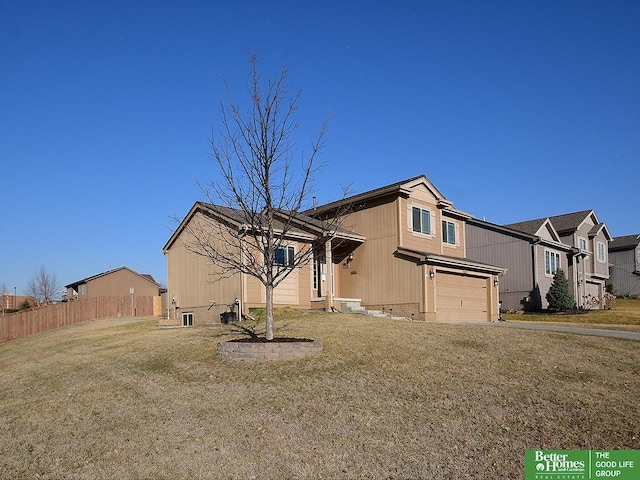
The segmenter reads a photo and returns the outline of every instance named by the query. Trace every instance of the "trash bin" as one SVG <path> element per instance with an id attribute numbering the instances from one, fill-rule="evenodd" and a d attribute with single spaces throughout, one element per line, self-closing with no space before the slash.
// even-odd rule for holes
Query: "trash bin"
<path id="1" fill-rule="evenodd" d="M 231 322 L 236 322 L 237 320 L 237 316 L 236 312 L 224 312 L 220 314 L 220 320 L 222 324 L 227 324 Z"/>

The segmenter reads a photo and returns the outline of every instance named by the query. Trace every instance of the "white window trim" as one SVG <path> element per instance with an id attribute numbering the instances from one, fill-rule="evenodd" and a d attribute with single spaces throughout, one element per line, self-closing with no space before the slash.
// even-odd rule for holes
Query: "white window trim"
<path id="1" fill-rule="evenodd" d="M 194 316 L 193 312 L 182 312 L 182 317 L 181 315 L 182 321 L 182 326 L 185 327 L 193 326 L 194 324 Z M 187 319 L 190 315 L 191 319 L 191 323 L 189 325 L 188 320 L 186 324 L 185 323 L 185 316 Z"/>
<path id="2" fill-rule="evenodd" d="M 408 229 L 413 235 L 432 238 L 436 235 L 436 229 L 435 212 L 431 209 L 420 205 L 410 204 L 408 207 L 408 219 L 407 223 Z M 421 231 L 415 231 L 413 228 L 413 208 L 419 209 L 421 212 L 421 219 L 422 217 L 422 211 L 425 211 L 429 213 L 430 229 L 430 233 L 425 233 Z"/>
<path id="3" fill-rule="evenodd" d="M 578 246 L 581 251 L 588 252 L 589 250 L 589 244 L 588 240 L 584 237 L 579 236 L 578 239 Z M 582 243 L 580 242 L 584 242 L 585 248 L 583 249 L 580 244 Z"/>
<path id="4" fill-rule="evenodd" d="M 544 262 L 545 276 L 549 277 L 553 277 L 558 269 L 562 269 L 562 257 L 559 253 L 545 248 L 544 253 Z M 557 263 L 554 270 L 551 264 L 551 256 L 557 257 Z M 549 270 L 547 267 L 547 258 L 548 254 L 550 256 L 549 261 Z"/>
<path id="5" fill-rule="evenodd" d="M 607 250 L 606 246 L 604 242 L 598 241 L 596 244 L 596 257 L 599 263 L 606 263 L 607 261 Z M 602 258 L 600 254 L 602 248 Z"/>
<path id="6" fill-rule="evenodd" d="M 287 267 L 292 268 L 295 260 L 295 247 L 292 245 L 282 245 L 276 249 L 275 256 L 274 261 L 273 259 L 273 264 L 280 267 Z M 277 253 L 280 249 L 284 251 L 284 263 L 279 263 L 277 260 Z"/>

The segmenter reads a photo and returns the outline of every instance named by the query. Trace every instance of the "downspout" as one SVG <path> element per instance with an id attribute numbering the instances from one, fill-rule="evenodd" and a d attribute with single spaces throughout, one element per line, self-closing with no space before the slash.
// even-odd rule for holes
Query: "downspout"
<path id="1" fill-rule="evenodd" d="M 170 279 L 169 272 L 168 252 L 164 252 L 167 270 L 167 290 L 165 296 L 165 298 L 167 306 L 167 318 L 166 316 L 167 321 L 170 321 L 170 304 L 169 297 L 170 299 L 169 277 Z"/>
<path id="2" fill-rule="evenodd" d="M 533 262 L 532 266 L 533 274 L 533 291 L 538 293 L 540 300 L 538 305 L 538 299 L 536 299 L 536 309 L 542 309 L 542 293 L 540 290 L 539 278 L 538 269 L 538 264 L 537 245 L 539 245 L 541 241 L 541 237 L 537 237 L 532 244 L 532 256 Z"/>

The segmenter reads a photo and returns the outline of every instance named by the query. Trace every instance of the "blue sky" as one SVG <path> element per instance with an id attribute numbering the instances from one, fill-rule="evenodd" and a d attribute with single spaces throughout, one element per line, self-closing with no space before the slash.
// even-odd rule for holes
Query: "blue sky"
<path id="1" fill-rule="evenodd" d="M 302 91 L 297 138 L 302 149 L 330 115 L 326 146 L 320 159 L 327 164 L 317 177 L 319 203 L 339 199 L 342 185 L 351 184 L 354 194 L 424 173 L 460 209 L 498 225 L 592 208 L 614 236 L 640 233 L 638 192 L 640 157 L 640 3 L 633 1 L 498 1 L 236 2 L 0 1 L 0 163 L 2 167 L 0 241 L 0 283 L 20 293 L 42 264 L 64 285 L 123 264 L 166 283 L 166 263 L 161 251 L 174 226 L 171 215 L 183 216 L 203 196 L 196 183 L 216 178 L 217 171 L 209 156 L 208 138 L 218 123 L 219 102 L 227 97 L 221 78 L 226 75 L 236 97 L 241 97 L 247 85 L 250 47 L 260 56 L 260 73 L 276 77 L 284 64 L 290 69 L 289 84 Z"/>

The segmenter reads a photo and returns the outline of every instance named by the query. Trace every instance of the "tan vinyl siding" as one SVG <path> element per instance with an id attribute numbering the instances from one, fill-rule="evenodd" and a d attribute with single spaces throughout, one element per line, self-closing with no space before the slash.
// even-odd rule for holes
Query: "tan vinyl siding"
<path id="1" fill-rule="evenodd" d="M 221 276 L 218 268 L 212 265 L 210 260 L 187 249 L 184 242 L 189 242 L 190 234 L 186 228 L 167 251 L 169 301 L 174 317 L 173 322 L 180 324 L 182 312 L 194 312 L 194 324 L 214 323 L 219 321 L 219 314 L 231 308 L 236 298 L 243 303 L 244 308 L 265 307 L 265 289 L 261 282 L 254 277 L 238 272 Z M 307 265 L 293 271 L 274 291 L 274 304 L 278 306 L 309 306 L 311 297 L 310 273 L 311 265 Z M 211 238 L 216 239 L 216 233 L 212 230 Z M 302 245 L 291 243 L 297 250 Z M 175 303 L 171 302 L 175 297 Z"/>
<path id="2" fill-rule="evenodd" d="M 175 295 L 176 304 L 182 308 L 190 308 L 198 306 L 208 306 L 215 302 L 217 304 L 231 304 L 240 294 L 240 274 L 235 274 L 228 278 L 220 279 L 216 272 L 216 268 L 211 265 L 203 257 L 188 251 L 184 245 L 178 240 L 167 253 L 169 280 L 169 288 L 170 302 Z"/>
<path id="3" fill-rule="evenodd" d="M 92 298 L 108 296 L 130 295 L 130 288 L 134 288 L 134 294 L 137 296 L 155 296 L 159 295 L 159 289 L 158 285 L 153 283 L 125 268 L 91 280 L 87 284 L 87 294 L 86 298 Z"/>
<path id="4" fill-rule="evenodd" d="M 401 229 L 403 233 L 402 243 L 397 246 L 428 253 L 442 254 L 441 235 L 441 213 L 437 208 L 435 204 L 435 199 L 431 199 L 431 203 L 417 199 L 412 198 L 408 199 L 400 199 L 401 209 L 402 214 L 400 215 Z M 412 209 L 414 206 L 431 212 L 431 230 L 430 234 L 426 234 L 414 232 L 412 226 Z"/>
<path id="5" fill-rule="evenodd" d="M 395 203 L 387 203 L 373 208 L 352 213 L 347 220 L 353 230 L 366 237 L 367 241 L 354 252 L 355 258 L 348 268 L 343 264 L 335 265 L 336 280 L 340 287 L 337 294 L 341 297 L 362 299 L 363 305 L 375 303 L 379 304 L 409 301 L 420 297 L 421 287 L 420 269 L 414 264 L 398 259 L 393 256 L 398 246 L 397 209 Z M 406 228 L 406 218 L 402 228 Z"/>

